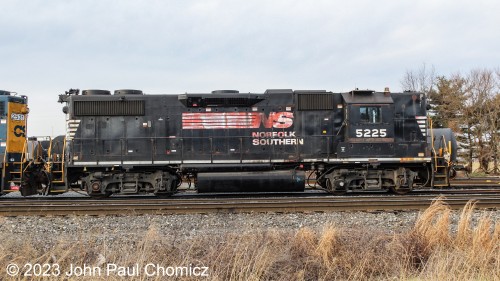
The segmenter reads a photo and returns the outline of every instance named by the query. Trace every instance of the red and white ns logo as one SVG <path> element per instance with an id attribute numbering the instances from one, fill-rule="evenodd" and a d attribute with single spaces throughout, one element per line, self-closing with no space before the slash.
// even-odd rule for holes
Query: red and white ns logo
<path id="1" fill-rule="evenodd" d="M 288 128 L 292 126 L 294 117 L 292 112 L 270 112 L 268 116 L 262 112 L 226 112 L 222 113 L 182 113 L 182 129 L 234 129 L 255 128 L 259 128 L 262 126 L 266 128 Z"/>
<path id="2" fill-rule="evenodd" d="M 292 126 L 293 124 L 293 113 L 291 112 L 270 112 L 269 116 L 267 118 L 263 112 L 259 114 L 260 118 L 260 122 L 258 121 L 255 123 L 261 123 L 263 124 L 265 128 L 272 128 L 270 127 L 279 128 L 288 128 Z M 259 126 L 255 126 L 257 127 L 251 127 L 254 128 L 259 128 Z"/>

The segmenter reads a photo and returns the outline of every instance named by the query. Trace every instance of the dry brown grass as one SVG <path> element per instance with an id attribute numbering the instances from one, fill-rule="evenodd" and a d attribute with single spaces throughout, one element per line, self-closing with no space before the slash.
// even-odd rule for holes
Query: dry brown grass
<path id="1" fill-rule="evenodd" d="M 10 263 L 58 263 L 65 271 L 70 264 L 81 265 L 85 264 L 104 268 L 108 262 L 129 267 L 138 264 L 141 269 L 148 263 L 157 263 L 165 266 L 205 266 L 210 267 L 208 280 L 380 280 L 391 279 L 414 280 L 500 280 L 500 226 L 484 215 L 474 226 L 471 219 L 475 204 L 471 203 L 464 208 L 456 227 L 452 229 L 452 211 L 441 200 L 437 201 L 419 216 L 413 229 L 407 232 L 389 236 L 383 232 L 374 233 L 361 229 L 345 229 L 327 224 L 320 230 L 302 228 L 296 231 L 278 230 L 238 230 L 219 236 L 201 236 L 187 240 L 175 239 L 175 233 L 162 233 L 153 225 L 144 233 L 137 233 L 137 240 L 129 240 L 125 243 L 113 243 L 95 238 L 105 233 L 92 234 L 82 233 L 78 238 L 62 237 L 47 250 L 47 245 L 35 244 L 27 236 L 23 238 L 1 237 L 0 252 L 0 278 L 6 279 L 5 266 Z M 165 280 L 161 277 L 147 278 L 142 274 L 132 280 Z M 102 276 L 100 280 L 124 280 L 116 276 Z M 96 276 L 70 279 L 75 280 L 97 280 Z M 196 280 L 201 279 L 192 275 L 183 280 Z M 31 280 L 32 278 L 20 278 L 17 280 Z"/>
<path id="2" fill-rule="evenodd" d="M 456 230 L 450 231 L 450 209 L 439 199 L 419 217 L 413 230 L 406 236 L 412 240 L 405 246 L 409 251 L 410 260 L 417 269 L 416 275 L 422 279 L 443 280 L 500 280 L 500 225 L 493 222 L 489 216 L 483 214 L 476 225 L 472 225 L 471 219 L 474 209 L 474 203 L 470 202 L 463 208 L 457 226 Z"/>

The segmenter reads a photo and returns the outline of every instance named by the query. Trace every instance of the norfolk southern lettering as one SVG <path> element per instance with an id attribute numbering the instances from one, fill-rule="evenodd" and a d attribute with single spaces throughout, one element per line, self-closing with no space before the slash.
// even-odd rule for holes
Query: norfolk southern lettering
<path id="1" fill-rule="evenodd" d="M 281 131 L 279 132 L 252 132 L 252 138 L 253 136 L 252 144 L 255 145 L 303 145 L 305 141 L 301 138 L 296 138 L 296 131 Z"/>

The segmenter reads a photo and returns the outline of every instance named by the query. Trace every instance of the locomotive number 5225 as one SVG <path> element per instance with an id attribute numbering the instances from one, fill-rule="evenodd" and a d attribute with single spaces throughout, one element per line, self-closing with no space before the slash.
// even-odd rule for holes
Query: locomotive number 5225
<path id="1" fill-rule="evenodd" d="M 382 137 L 382 138 L 387 136 L 387 130 L 385 129 L 356 129 L 355 134 L 356 132 L 356 137 Z"/>

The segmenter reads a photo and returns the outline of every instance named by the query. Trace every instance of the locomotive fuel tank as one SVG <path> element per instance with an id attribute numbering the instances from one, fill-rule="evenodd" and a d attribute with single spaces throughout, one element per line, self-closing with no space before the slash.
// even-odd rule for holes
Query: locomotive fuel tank
<path id="1" fill-rule="evenodd" d="M 197 177 L 197 182 L 196 186 L 199 193 L 216 192 L 297 192 L 304 191 L 305 183 L 305 172 L 300 170 L 284 170 L 282 171 L 266 171 L 244 172 L 237 172 L 199 173 Z"/>

